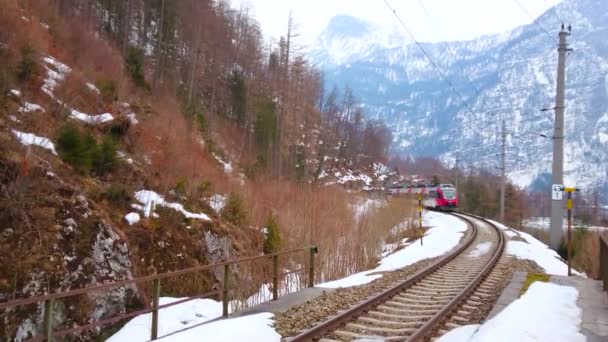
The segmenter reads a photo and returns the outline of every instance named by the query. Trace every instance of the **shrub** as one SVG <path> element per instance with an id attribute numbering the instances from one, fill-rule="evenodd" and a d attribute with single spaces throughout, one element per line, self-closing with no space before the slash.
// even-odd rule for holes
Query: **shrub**
<path id="1" fill-rule="evenodd" d="M 265 230 L 266 228 L 263 246 L 263 250 L 264 254 L 268 254 L 275 253 L 279 251 L 281 246 L 281 239 L 279 227 L 274 215 L 270 214 L 265 224 Z"/>
<path id="2" fill-rule="evenodd" d="M 120 184 L 111 184 L 103 193 L 101 197 L 115 204 L 120 205 L 127 205 L 132 202 L 131 196 L 129 192 L 124 185 Z"/>
<path id="3" fill-rule="evenodd" d="M 101 96 L 104 102 L 114 102 L 118 100 L 118 89 L 116 80 L 101 80 L 96 83 L 100 91 Z"/>
<path id="4" fill-rule="evenodd" d="M 73 166 L 79 172 L 84 173 L 93 172 L 100 177 L 113 169 L 117 162 L 116 153 L 116 147 L 111 137 L 105 137 L 99 146 L 91 133 L 83 134 L 73 125 L 68 125 L 61 129 L 57 141 L 57 149 L 60 156 L 63 160 Z"/>
<path id="5" fill-rule="evenodd" d="M 31 80 L 33 76 L 38 70 L 38 65 L 35 58 L 35 52 L 31 46 L 26 45 L 21 48 L 21 59 L 17 67 L 17 78 L 23 82 Z"/>
<path id="6" fill-rule="evenodd" d="M 240 196 L 236 193 L 231 193 L 228 198 L 224 207 L 221 212 L 221 215 L 223 219 L 237 226 L 241 226 L 247 223 L 247 216 L 245 210 L 243 201 Z"/>
<path id="7" fill-rule="evenodd" d="M 125 59 L 126 68 L 135 84 L 139 87 L 146 88 L 145 76 L 143 71 L 144 59 L 144 55 L 142 50 L 134 48 L 129 48 L 127 55 Z"/>
<path id="8" fill-rule="evenodd" d="M 110 171 L 114 168 L 117 162 L 117 150 L 114 141 L 111 136 L 105 136 L 100 146 L 91 150 L 92 154 L 93 167 L 95 172 L 99 177 Z"/>
<path id="9" fill-rule="evenodd" d="M 73 166 L 78 172 L 88 172 L 92 166 L 92 161 L 91 157 L 92 151 L 96 146 L 96 144 L 93 137 L 89 135 L 83 136 L 79 130 L 74 125 L 68 125 L 61 129 L 57 141 L 57 149 L 60 156 L 63 160 Z"/>
<path id="10" fill-rule="evenodd" d="M 184 196 L 186 193 L 186 181 L 182 176 L 177 182 L 175 188 L 175 192 L 176 192 L 178 196 Z"/>
<path id="11" fill-rule="evenodd" d="M 208 180 L 204 180 L 200 182 L 197 188 L 199 194 L 210 194 L 212 190 L 212 187 L 211 182 L 207 181 Z"/>

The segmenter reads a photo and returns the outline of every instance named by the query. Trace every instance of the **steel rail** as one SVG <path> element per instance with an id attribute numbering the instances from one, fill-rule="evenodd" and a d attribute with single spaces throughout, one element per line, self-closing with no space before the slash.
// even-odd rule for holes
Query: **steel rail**
<path id="1" fill-rule="evenodd" d="M 380 305 L 410 287 L 414 285 L 441 268 L 457 257 L 471 245 L 477 236 L 477 226 L 465 218 L 462 219 L 471 227 L 472 232 L 465 241 L 459 245 L 456 249 L 445 256 L 435 263 L 417 272 L 412 276 L 400 283 L 376 295 L 309 329 L 287 340 L 291 342 L 313 341 L 339 328 L 343 325 Z"/>
<path id="2" fill-rule="evenodd" d="M 479 274 L 454 298 L 430 319 L 426 322 L 411 335 L 408 337 L 408 341 L 418 341 L 430 336 L 434 329 L 443 321 L 449 317 L 451 313 L 463 303 L 465 299 L 470 296 L 490 273 L 498 262 L 503 253 L 505 245 L 505 240 L 504 235 L 500 229 L 495 224 L 488 220 L 474 215 L 459 213 L 458 214 L 452 213 L 453 215 L 462 217 L 463 216 L 473 217 L 484 222 L 496 230 L 499 238 L 498 244 L 490 260 Z"/>

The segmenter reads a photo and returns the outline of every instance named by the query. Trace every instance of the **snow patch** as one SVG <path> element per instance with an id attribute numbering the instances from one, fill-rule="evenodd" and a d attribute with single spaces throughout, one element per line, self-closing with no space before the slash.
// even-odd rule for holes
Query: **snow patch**
<path id="1" fill-rule="evenodd" d="M 131 212 L 133 213 L 130 213 L 125 216 L 125 220 L 130 224 L 128 225 L 133 225 L 139 222 L 140 220 L 140 215 L 137 213 Z"/>
<path id="2" fill-rule="evenodd" d="M 15 89 L 12 89 L 8 92 L 12 95 L 16 97 L 21 97 L 21 92 L 19 90 Z"/>
<path id="3" fill-rule="evenodd" d="M 559 255 L 545 244 L 535 238 L 529 234 L 512 229 L 497 222 L 491 221 L 506 232 L 509 237 L 513 237 L 517 236 L 525 241 L 510 240 L 508 241 L 506 250 L 507 254 L 511 255 L 517 258 L 530 260 L 536 262 L 546 273 L 567 276 L 567 264 L 563 262 Z M 584 276 L 584 275 L 574 270 L 572 270 L 574 274 Z"/>
<path id="4" fill-rule="evenodd" d="M 467 341 L 471 342 L 492 341 L 496 342 L 519 341 L 568 341 L 572 342 L 585 341 L 586 337 L 578 332 L 582 319 L 582 311 L 576 304 L 578 293 L 576 288 L 541 282 L 534 282 L 524 295 L 509 305 L 495 317 L 481 325 L 469 325 L 457 328 L 449 332 L 440 338 L 437 342 L 454 342 Z"/>
<path id="5" fill-rule="evenodd" d="M 232 163 L 223 161 L 217 154 L 213 153 L 214 158 L 221 164 L 223 165 L 224 171 L 227 174 L 231 174 L 233 170 Z"/>
<path id="6" fill-rule="evenodd" d="M 487 253 L 490 249 L 493 243 L 489 242 L 485 242 L 479 244 L 472 250 L 468 253 L 467 257 L 477 258 Z"/>
<path id="7" fill-rule="evenodd" d="M 99 90 L 94 84 L 87 82 L 86 85 L 88 89 L 97 94 L 100 94 L 100 91 Z"/>
<path id="8" fill-rule="evenodd" d="M 222 316 L 222 303 L 211 299 L 196 299 L 159 310 L 159 325 L 158 329 L 159 336 L 163 336 Z M 134 318 L 130 321 L 120 330 L 106 341 L 111 342 L 117 342 L 124 341 L 129 342 L 148 341 L 150 338 L 150 330 L 152 313 L 148 313 Z M 183 299 L 185 298 L 178 298 L 162 297 L 158 300 L 160 305 L 166 305 Z M 171 336 L 166 339 L 171 341 Z"/>
<path id="9" fill-rule="evenodd" d="M 112 115 L 108 113 L 106 113 L 99 115 L 89 115 L 78 111 L 73 109 L 71 109 L 70 114 L 71 117 L 82 121 L 86 123 L 94 125 L 111 121 L 114 119 Z"/>
<path id="10" fill-rule="evenodd" d="M 33 145 L 41 147 L 46 149 L 50 151 L 54 154 L 57 155 L 54 145 L 48 138 L 40 137 L 30 133 L 26 133 L 15 130 L 12 131 L 20 141 L 23 144 L 27 146 Z"/>
<path id="11" fill-rule="evenodd" d="M 26 102 L 25 102 L 23 106 L 22 106 L 17 110 L 21 113 L 28 113 L 38 111 L 44 112 L 45 110 L 43 107 L 37 104 Z"/>
<path id="12" fill-rule="evenodd" d="M 191 329 L 179 333 L 162 339 L 162 341 L 168 342 L 199 341 L 203 335 L 205 340 L 210 341 L 236 342 L 239 341 L 255 341 L 280 342 L 281 336 L 272 328 L 274 314 L 265 312 L 231 319 L 220 320 Z M 129 339 L 129 342 L 136 342 Z"/>
<path id="13" fill-rule="evenodd" d="M 150 215 L 154 215 L 153 211 L 155 206 L 159 205 L 165 207 L 171 208 L 182 213 L 186 218 L 201 219 L 207 221 L 212 221 L 206 214 L 202 213 L 193 213 L 188 211 L 184 208 L 182 204 L 176 203 L 166 202 L 162 196 L 157 193 L 153 191 L 146 190 L 142 190 L 135 193 L 136 200 L 143 204 L 142 210 L 145 217 L 150 217 Z"/>
<path id="14" fill-rule="evenodd" d="M 214 194 L 216 195 L 211 196 L 209 200 L 209 204 L 214 211 L 219 214 L 224 207 L 226 202 L 227 196 L 218 194 Z"/>

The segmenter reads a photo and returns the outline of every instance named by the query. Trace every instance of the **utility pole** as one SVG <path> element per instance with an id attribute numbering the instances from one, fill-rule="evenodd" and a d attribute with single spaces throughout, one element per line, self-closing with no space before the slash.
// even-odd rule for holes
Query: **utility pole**
<path id="1" fill-rule="evenodd" d="M 505 182 L 506 160 L 506 138 L 507 134 L 506 129 L 506 121 L 502 119 L 502 136 L 501 159 L 501 177 L 500 200 L 500 222 L 504 224 L 505 222 Z"/>
<path id="2" fill-rule="evenodd" d="M 553 140 L 553 152 L 552 177 L 553 189 L 557 186 L 563 187 L 563 177 L 564 135 L 565 88 L 565 76 L 566 54 L 570 50 L 568 47 L 567 38 L 571 32 L 565 30 L 563 23 L 559 35 L 558 58 L 557 89 L 556 97 L 554 131 Z M 560 192 L 560 196 L 552 197 L 551 206 L 550 229 L 550 247 L 555 250 L 559 248 L 563 233 L 563 206 L 564 202 Z"/>

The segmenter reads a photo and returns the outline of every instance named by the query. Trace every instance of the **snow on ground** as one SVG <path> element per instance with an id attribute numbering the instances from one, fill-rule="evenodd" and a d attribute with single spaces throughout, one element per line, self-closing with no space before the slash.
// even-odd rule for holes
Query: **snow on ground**
<path id="1" fill-rule="evenodd" d="M 424 238 L 424 246 L 420 245 L 419 241 L 414 241 L 402 249 L 394 253 L 382 258 L 377 267 L 371 270 L 357 273 L 344 278 L 316 285 L 318 287 L 334 288 L 355 286 L 366 284 L 382 276 L 372 273 L 393 271 L 415 263 L 424 259 L 436 257 L 440 256 L 454 248 L 457 245 L 467 228 L 466 224 L 459 219 L 453 216 L 441 213 L 433 212 L 425 212 L 423 216 L 423 225 L 432 227 L 426 231 Z"/>
<path id="2" fill-rule="evenodd" d="M 37 104 L 26 102 L 25 102 L 23 106 L 22 106 L 17 110 L 21 113 L 28 113 L 38 111 L 44 112 L 45 111 L 43 107 Z"/>
<path id="3" fill-rule="evenodd" d="M 452 330 L 440 338 L 438 342 L 458 342 L 467 341 L 471 342 L 532 341 L 574 342 L 585 341 L 585 336 L 579 333 L 582 317 L 581 309 L 577 307 L 576 303 L 578 292 L 576 288 L 541 282 L 534 282 L 524 295 L 512 303 L 496 316 L 488 321 L 481 325 L 469 325 Z"/>
<path id="4" fill-rule="evenodd" d="M 122 159 L 126 161 L 127 163 L 132 164 L 134 163 L 133 159 L 127 156 L 124 152 L 118 151 L 117 152 L 117 156 Z"/>
<path id="5" fill-rule="evenodd" d="M 133 213 L 130 213 L 125 216 L 125 220 L 131 225 L 138 223 L 140 220 L 141 219 L 139 214 L 137 213 L 131 212 Z"/>
<path id="6" fill-rule="evenodd" d="M 12 95 L 16 97 L 20 97 L 21 96 L 21 92 L 19 90 L 15 89 L 12 89 L 8 92 Z"/>
<path id="7" fill-rule="evenodd" d="M 214 153 L 213 154 L 214 158 L 221 164 L 223 165 L 224 171 L 227 174 L 231 174 L 233 170 L 232 163 L 230 162 L 226 162 L 220 158 L 221 157 Z"/>
<path id="8" fill-rule="evenodd" d="M 29 145 L 33 145 L 41 147 L 50 150 L 53 154 L 57 155 L 54 145 L 48 138 L 40 137 L 30 133 L 26 133 L 15 130 L 12 130 L 13 134 L 15 134 L 22 144 L 29 146 Z"/>
<path id="9" fill-rule="evenodd" d="M 85 113 L 76 110 L 71 108 L 70 113 L 71 117 L 93 125 L 103 123 L 110 121 L 111 121 L 115 118 L 109 113 L 106 113 L 98 115 L 89 115 Z"/>
<path id="10" fill-rule="evenodd" d="M 211 299 L 196 299 L 191 301 L 159 310 L 159 336 L 163 336 L 216 318 L 222 316 L 222 303 Z M 130 321 L 120 330 L 106 341 L 110 342 L 129 342 L 150 341 L 151 316 L 151 312 L 134 318 Z M 159 302 L 161 306 L 167 304 L 183 299 L 179 298 L 160 297 Z M 190 339 L 183 339 L 180 341 L 187 341 Z M 191 339 L 193 341 L 200 339 Z"/>
<path id="11" fill-rule="evenodd" d="M 100 93 L 99 89 L 93 84 L 88 82 L 86 84 L 87 88 L 93 92 L 97 93 L 95 94 L 100 94 Z"/>
<path id="12" fill-rule="evenodd" d="M 270 342 L 275 341 L 281 341 L 281 336 L 272 327 L 274 314 L 270 313 L 259 313 L 257 314 L 217 321 L 207 324 L 161 339 L 161 341 L 170 342 L 200 341 L 202 337 L 205 341 L 239 342 L 238 341 L 266 341 Z M 135 342 L 130 340 L 128 342 Z"/>
<path id="13" fill-rule="evenodd" d="M 224 208 L 226 200 L 227 197 L 224 195 L 216 194 L 212 196 L 211 196 L 209 200 L 209 204 L 214 211 L 219 214 L 222 209 Z"/>
<path id="14" fill-rule="evenodd" d="M 186 218 L 199 219 L 210 221 L 212 220 L 206 214 L 202 213 L 193 213 L 186 210 L 181 204 L 177 203 L 166 202 L 162 196 L 157 193 L 153 191 L 146 190 L 142 190 L 135 193 L 136 200 L 140 202 L 144 206 L 136 205 L 132 205 L 133 209 L 134 208 L 140 209 L 143 213 L 145 217 L 150 217 L 150 215 L 154 216 L 153 210 L 157 205 L 165 207 L 171 208 L 182 213 Z"/>
<path id="15" fill-rule="evenodd" d="M 504 231 L 509 238 L 518 237 L 526 241 L 520 241 L 508 240 L 506 253 L 520 259 L 527 259 L 536 262 L 539 266 L 543 268 L 546 273 L 567 276 L 567 264 L 563 262 L 559 255 L 545 244 L 527 233 L 514 230 L 499 223 L 494 221 L 491 221 Z M 585 275 L 573 270 L 573 273 L 581 276 Z"/>
<path id="16" fill-rule="evenodd" d="M 493 243 L 489 242 L 483 242 L 485 243 L 478 244 L 473 250 L 469 252 L 468 257 L 476 258 L 487 253 L 490 249 Z"/>
<path id="17" fill-rule="evenodd" d="M 353 170 L 347 170 L 345 174 L 343 176 L 341 172 L 335 172 L 335 176 L 337 180 L 337 183 L 342 184 L 344 184 L 348 182 L 352 182 L 361 181 L 367 185 L 367 186 L 371 186 L 372 180 L 368 175 L 361 173 L 357 175 L 353 174 Z"/>

